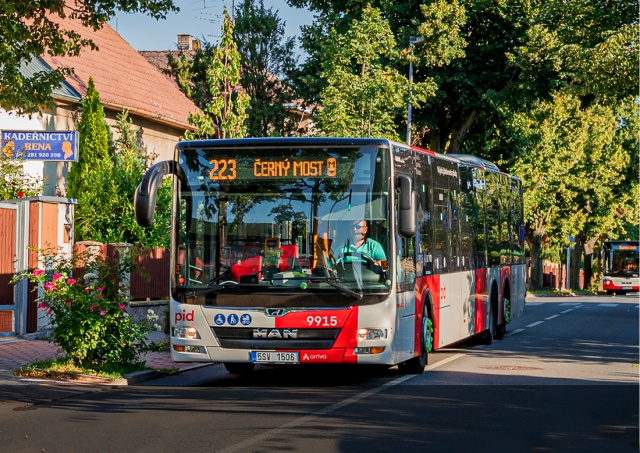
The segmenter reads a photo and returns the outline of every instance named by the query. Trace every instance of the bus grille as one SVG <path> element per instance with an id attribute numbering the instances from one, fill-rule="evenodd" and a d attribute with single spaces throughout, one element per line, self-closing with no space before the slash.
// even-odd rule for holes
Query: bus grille
<path id="1" fill-rule="evenodd" d="M 264 328 L 245 328 L 211 327 L 222 348 L 235 349 L 268 350 L 275 349 L 290 349 L 294 350 L 307 349 L 330 349 L 341 329 L 286 329 Z"/>

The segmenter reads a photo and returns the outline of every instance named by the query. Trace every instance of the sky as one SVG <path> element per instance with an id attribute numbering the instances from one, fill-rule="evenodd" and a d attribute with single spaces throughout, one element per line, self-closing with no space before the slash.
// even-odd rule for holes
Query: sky
<path id="1" fill-rule="evenodd" d="M 190 34 L 195 39 L 203 39 L 215 43 L 219 41 L 221 34 L 223 9 L 225 4 L 230 12 L 233 5 L 241 0 L 174 0 L 175 5 L 180 8 L 181 12 L 167 14 L 167 20 L 156 20 L 143 14 L 134 14 L 118 13 L 109 23 L 133 48 L 139 51 L 144 50 L 177 50 L 177 34 Z M 310 11 L 289 7 L 284 0 L 263 0 L 265 8 L 277 12 L 285 24 L 285 33 L 287 37 L 300 36 L 300 26 L 311 24 L 314 16 Z M 298 53 L 302 54 L 297 41 Z"/>

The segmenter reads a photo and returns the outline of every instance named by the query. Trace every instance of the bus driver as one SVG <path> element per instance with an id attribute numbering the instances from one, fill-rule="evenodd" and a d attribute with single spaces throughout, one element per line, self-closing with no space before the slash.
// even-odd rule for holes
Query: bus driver
<path id="1" fill-rule="evenodd" d="M 381 266 L 381 261 L 386 260 L 386 254 L 381 244 L 373 239 L 367 237 L 368 227 L 366 220 L 354 221 L 350 229 L 350 234 L 351 240 L 341 250 L 341 258 L 339 263 L 344 255 L 344 262 L 360 261 L 367 262 L 366 256 L 370 258 L 376 266 Z"/>

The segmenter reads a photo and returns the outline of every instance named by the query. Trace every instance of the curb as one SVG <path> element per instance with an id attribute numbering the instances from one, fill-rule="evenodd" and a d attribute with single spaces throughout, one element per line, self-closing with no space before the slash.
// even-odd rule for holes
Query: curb
<path id="1" fill-rule="evenodd" d="M 109 385 L 115 385 L 119 386 L 134 385 L 143 382 L 170 376 L 179 375 L 189 371 L 211 365 L 216 363 L 205 362 L 207 363 L 200 363 L 179 369 L 175 372 L 170 372 L 153 369 L 135 372 L 124 376 L 124 378 L 110 382 Z"/>

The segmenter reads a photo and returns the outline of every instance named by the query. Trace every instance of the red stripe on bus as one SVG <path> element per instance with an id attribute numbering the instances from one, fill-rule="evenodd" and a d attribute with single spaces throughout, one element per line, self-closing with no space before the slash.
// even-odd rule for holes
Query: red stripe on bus
<path id="1" fill-rule="evenodd" d="M 474 333 L 482 332 L 488 328 L 486 325 L 488 312 L 488 300 L 487 277 L 486 269 L 476 269 L 474 273 L 475 279 L 475 305 L 476 303 L 474 322 Z"/>

